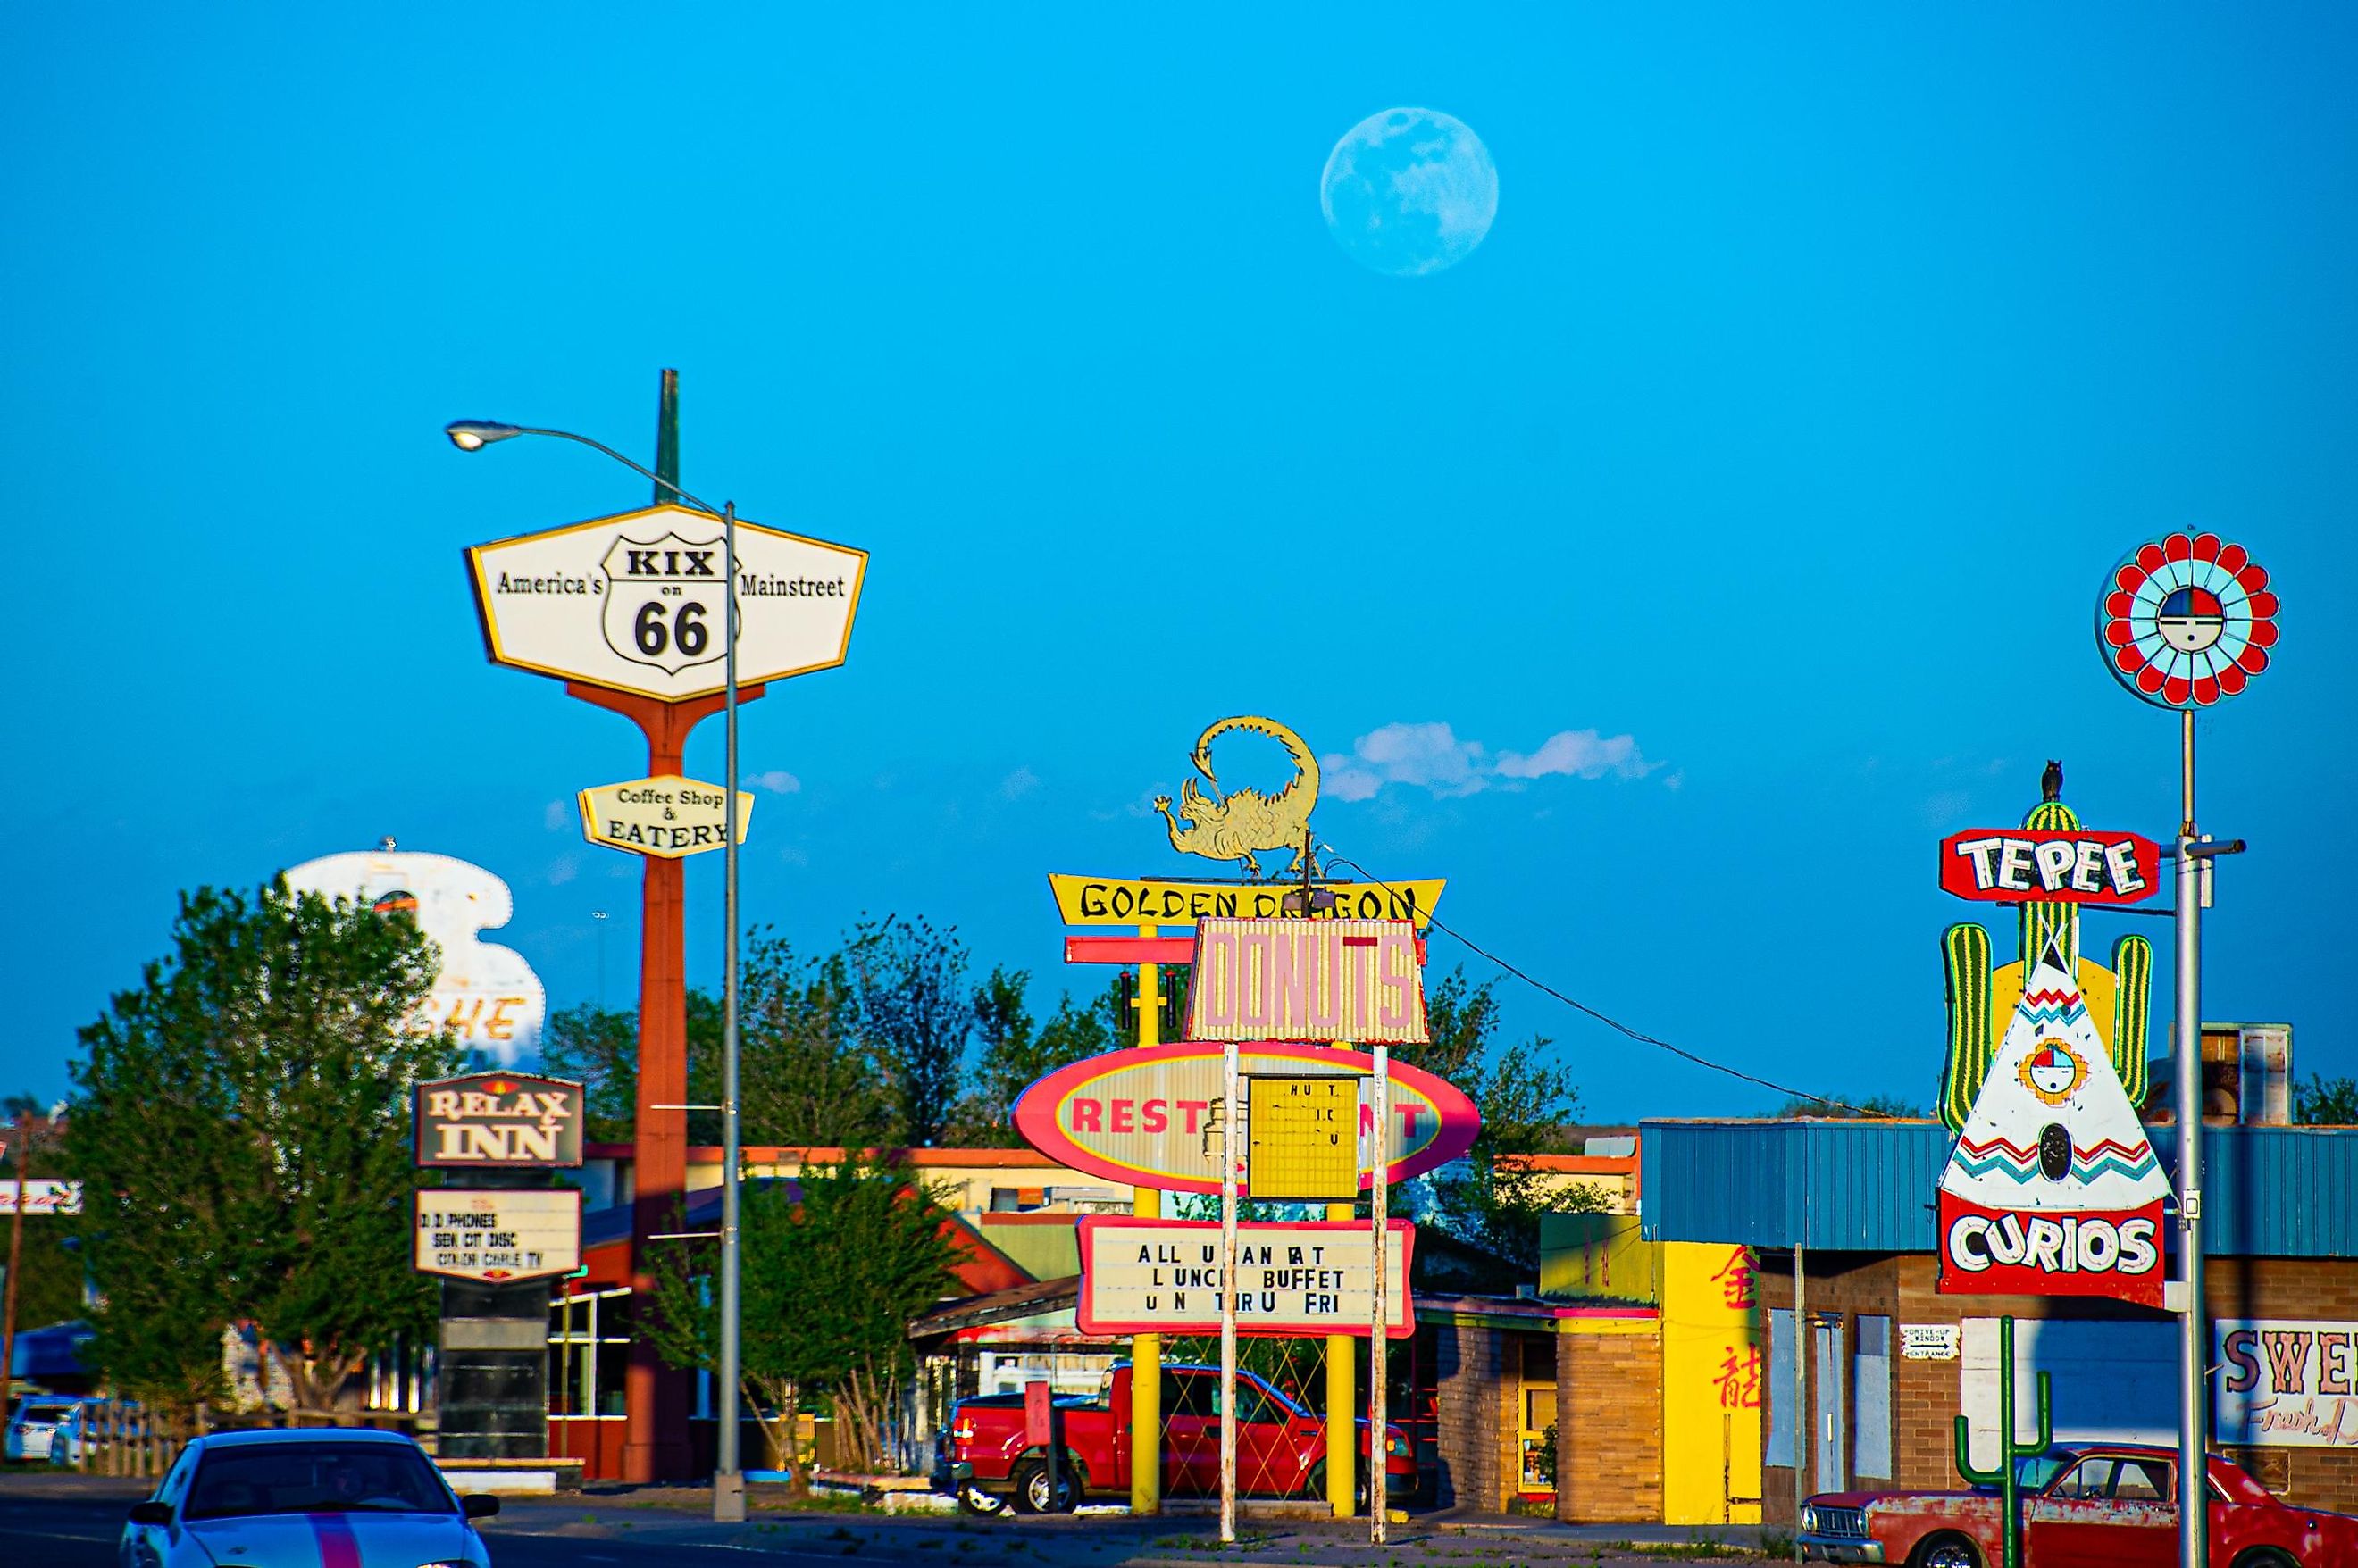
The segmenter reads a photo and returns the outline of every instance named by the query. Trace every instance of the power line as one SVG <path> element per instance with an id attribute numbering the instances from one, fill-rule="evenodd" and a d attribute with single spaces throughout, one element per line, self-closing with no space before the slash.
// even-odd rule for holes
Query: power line
<path id="1" fill-rule="evenodd" d="M 1567 1006 L 1635 1041 L 1659 1048 L 1698 1066 L 1791 1097 L 1851 1112 L 1866 1119 L 1893 1119 L 1888 1117 L 1845 1101 L 1777 1082 L 1713 1060 L 1638 1029 L 1574 998 L 1487 949 L 1428 912 L 1427 922 L 1498 968 Z M 1389 892 L 1398 892 L 1394 886 L 1349 859 L 1333 853 L 1329 846 L 1328 865 L 1345 867 Z"/>

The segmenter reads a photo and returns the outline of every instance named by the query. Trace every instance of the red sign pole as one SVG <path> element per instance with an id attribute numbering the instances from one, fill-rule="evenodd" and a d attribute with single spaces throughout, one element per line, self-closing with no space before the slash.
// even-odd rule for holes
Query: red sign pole
<path id="1" fill-rule="evenodd" d="M 643 860 L 643 908 L 638 1065 L 633 1143 L 633 1206 L 630 1266 L 634 1296 L 642 1304 L 653 1300 L 654 1281 L 650 1237 L 678 1229 L 671 1210 L 686 1195 L 687 1103 L 683 860 L 646 856 Z M 661 1361 L 647 1334 L 633 1336 L 626 1384 L 625 1480 L 634 1484 L 688 1478 L 691 1469 L 687 1431 L 689 1375 Z M 649 775 L 683 774 L 686 740 L 697 722 L 723 707 L 719 693 L 675 703 L 568 682 L 567 694 L 621 714 L 636 723 L 647 741 Z M 741 688 L 740 704 L 762 696 L 763 687 Z"/>

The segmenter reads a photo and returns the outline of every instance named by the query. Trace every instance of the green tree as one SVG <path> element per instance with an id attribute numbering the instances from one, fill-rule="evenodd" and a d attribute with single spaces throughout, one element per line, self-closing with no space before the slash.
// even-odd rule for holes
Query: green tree
<path id="1" fill-rule="evenodd" d="M 1069 994 L 1060 998 L 1056 1012 L 1043 1024 L 1036 1024 L 1026 1005 L 1029 972 L 995 968 L 975 990 L 972 1003 L 979 1050 L 971 1077 L 973 1087 L 958 1100 L 944 1137 L 961 1147 L 1021 1147 L 1022 1142 L 1012 1124 L 1012 1106 L 1026 1087 L 1054 1070 L 1135 1040 L 1135 1023 L 1127 1041 L 1119 1034 L 1120 981 L 1090 1001 L 1076 1004 Z"/>
<path id="2" fill-rule="evenodd" d="M 973 999 L 967 982 L 968 953 L 952 929 L 937 929 L 925 919 L 888 915 L 880 920 L 863 920 L 854 930 L 844 958 L 857 996 L 859 1022 L 870 1054 L 890 1083 L 900 1139 L 920 1148 L 938 1144 L 953 1112 L 974 1023 Z"/>
<path id="3" fill-rule="evenodd" d="M 169 956 L 146 966 L 139 982 L 83 1031 L 67 1138 L 68 1163 L 86 1185 L 77 1232 L 103 1304 L 95 1314 L 94 1362 L 121 1389 L 181 1405 L 219 1392 L 222 1330 L 233 1319 L 254 1319 L 305 1409 L 328 1409 L 372 1353 L 429 1334 L 438 1312 L 432 1281 L 411 1270 L 410 1090 L 418 1081 L 455 1071 L 461 1055 L 449 1036 L 407 1026 L 437 972 L 437 952 L 407 915 L 290 892 L 276 881 L 252 896 L 204 888 L 182 896 Z"/>
<path id="4" fill-rule="evenodd" d="M 78 1249 L 70 1243 L 71 1220 L 64 1216 L 28 1216 L 22 1223 L 15 1325 L 19 1333 L 77 1318 L 82 1313 L 83 1278 Z M 64 1166 L 59 1127 L 47 1121 L 39 1102 L 29 1096 L 14 1095 L 0 1102 L 6 1121 L 0 1123 L 0 1180 L 55 1178 L 70 1175 Z M 6 1225 L 0 1222 L 0 1291 L 5 1291 Z"/>
<path id="5" fill-rule="evenodd" d="M 906 1325 L 940 1300 L 952 1284 L 953 1245 L 946 1227 L 948 1213 L 931 1193 L 891 1168 L 855 1159 L 835 1165 L 807 1167 L 796 1182 L 771 1181 L 748 1186 L 741 1205 L 741 1388 L 763 1433 L 771 1468 L 785 1471 L 795 1492 L 808 1481 L 791 1437 L 803 1411 L 824 1404 L 838 1423 L 839 1456 L 856 1471 L 875 1469 L 884 1451 L 885 1422 L 913 1367 Z M 713 1243 L 676 1244 L 658 1256 L 654 1309 L 644 1321 L 661 1354 L 675 1366 L 714 1369 L 718 1361 L 718 1312 L 711 1286 L 717 1262 Z"/>
<path id="6" fill-rule="evenodd" d="M 847 956 L 838 952 L 803 961 L 785 939 L 765 930 L 752 934 L 741 982 L 741 1093 L 744 1134 L 748 1142 L 860 1150 L 890 1142 L 896 1126 L 892 1087 L 863 1036 L 861 1001 Z M 708 1066 L 691 1076 L 708 1083 L 717 1102 L 720 1079 L 717 1039 Z"/>
<path id="7" fill-rule="evenodd" d="M 631 1141 L 634 1130 L 637 1056 L 637 1019 L 634 1011 L 583 1003 L 551 1013 L 543 1030 L 542 1069 L 551 1075 L 584 1083 L 585 1136 L 590 1141 L 619 1142 Z"/>
<path id="8" fill-rule="evenodd" d="M 1452 1232 L 1525 1271 L 1537 1267 L 1540 1217 L 1546 1213 L 1597 1212 L 1607 1205 L 1591 1185 L 1563 1183 L 1525 1165 L 1515 1157 L 1557 1151 L 1578 1113 L 1579 1095 L 1569 1071 L 1546 1060 L 1551 1041 L 1537 1035 L 1502 1048 L 1495 1042 L 1500 1016 L 1493 980 L 1472 986 L 1460 968 L 1428 988 L 1426 999 L 1430 1040 L 1426 1044 L 1394 1047 L 1394 1058 L 1447 1079 L 1476 1102 L 1484 1124 L 1464 1165 L 1433 1175 L 1433 1198 Z"/>
<path id="9" fill-rule="evenodd" d="M 2318 1126 L 2358 1126 L 2358 1081 L 2347 1076 L 2327 1079 L 2313 1072 L 2308 1083 L 2296 1086 L 2292 1119 L 2296 1124 Z"/>

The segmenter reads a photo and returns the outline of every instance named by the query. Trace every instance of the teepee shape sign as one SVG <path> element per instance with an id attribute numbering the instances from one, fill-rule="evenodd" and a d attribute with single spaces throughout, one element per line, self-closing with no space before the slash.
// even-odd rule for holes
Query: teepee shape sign
<path id="1" fill-rule="evenodd" d="M 2052 946 L 2038 961 L 1940 1180 L 1941 1292 L 2114 1297 L 2157 1307 L 2163 1302 L 2163 1203 L 2169 1185 L 2077 986 Z"/>

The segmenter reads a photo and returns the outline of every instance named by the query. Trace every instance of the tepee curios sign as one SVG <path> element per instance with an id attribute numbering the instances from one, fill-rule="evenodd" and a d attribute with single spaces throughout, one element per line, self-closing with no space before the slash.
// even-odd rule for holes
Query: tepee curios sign
<path id="1" fill-rule="evenodd" d="M 2163 1302 L 2163 1203 L 2169 1186 L 2077 983 L 2064 969 L 2059 946 L 2050 946 L 2030 968 L 2020 1002 L 1962 1129 L 1939 1184 L 1940 1292 L 2110 1296 L 2157 1307 Z"/>
<path id="2" fill-rule="evenodd" d="M 723 522 L 718 515 L 666 504 L 471 547 L 466 553 L 487 649 L 493 662 L 583 684 L 675 702 L 722 690 L 729 589 L 724 581 Z M 844 663 L 867 558 L 865 552 L 740 520 L 737 524 L 735 600 L 739 617 L 739 681 L 749 687 Z"/>

